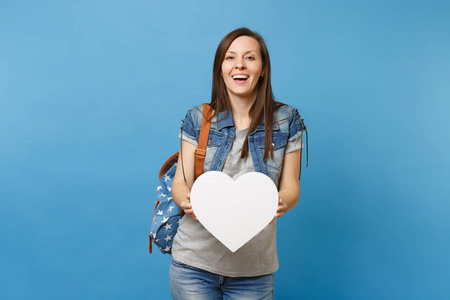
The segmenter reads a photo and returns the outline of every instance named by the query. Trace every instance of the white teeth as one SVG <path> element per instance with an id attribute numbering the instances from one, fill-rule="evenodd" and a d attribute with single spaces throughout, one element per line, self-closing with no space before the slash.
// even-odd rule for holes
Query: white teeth
<path id="1" fill-rule="evenodd" d="M 246 75 L 235 75 L 231 77 L 234 79 L 246 79 L 250 76 Z"/>

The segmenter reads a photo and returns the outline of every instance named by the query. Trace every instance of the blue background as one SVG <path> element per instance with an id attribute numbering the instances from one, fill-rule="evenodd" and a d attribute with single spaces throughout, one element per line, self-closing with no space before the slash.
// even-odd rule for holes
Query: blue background
<path id="1" fill-rule="evenodd" d="M 22 1 L 0 0 L 0 250 L 0 299 L 169 299 L 168 275 L 169 257 L 159 253 L 147 254 L 148 233 L 159 167 L 179 147 L 178 131 L 187 109 L 210 100 L 212 64 L 215 50 L 222 37 L 237 27 L 246 26 L 263 34 L 272 57 L 274 93 L 279 100 L 298 107 L 310 131 L 310 168 L 303 168 L 300 203 L 279 221 L 278 245 L 281 268 L 276 273 L 276 299 L 450 299 L 450 279 L 450 154 L 450 3 L 446 1 L 205 1 L 86 1 Z"/>

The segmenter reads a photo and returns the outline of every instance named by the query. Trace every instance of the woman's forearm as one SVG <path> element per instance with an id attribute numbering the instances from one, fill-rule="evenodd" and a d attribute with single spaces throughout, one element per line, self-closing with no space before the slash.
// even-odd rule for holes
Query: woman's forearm
<path id="1" fill-rule="evenodd" d="M 287 206 L 287 211 L 293 208 L 298 203 L 300 192 L 299 187 L 291 187 L 289 188 L 285 188 L 279 191 L 279 196 L 282 200 Z"/>
<path id="2" fill-rule="evenodd" d="M 190 189 L 185 182 L 179 182 L 175 183 L 175 181 L 172 186 L 172 194 L 173 200 L 180 208 L 181 206 L 181 202 L 186 201 L 187 198 L 185 197 L 190 193 Z"/>

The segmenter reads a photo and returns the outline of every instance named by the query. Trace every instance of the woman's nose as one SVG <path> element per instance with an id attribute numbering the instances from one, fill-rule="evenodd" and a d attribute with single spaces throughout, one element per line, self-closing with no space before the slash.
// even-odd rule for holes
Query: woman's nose
<path id="1" fill-rule="evenodd" d="M 243 59 L 238 59 L 236 62 L 236 68 L 239 69 L 243 69 L 245 68 L 245 64 Z"/>

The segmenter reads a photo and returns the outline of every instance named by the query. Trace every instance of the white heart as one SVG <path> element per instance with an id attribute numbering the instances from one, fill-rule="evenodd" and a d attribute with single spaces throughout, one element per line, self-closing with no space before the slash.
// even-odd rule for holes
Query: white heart
<path id="1" fill-rule="evenodd" d="M 276 187 L 272 180 L 265 174 L 257 172 L 253 172 L 247 173 L 241 176 L 235 181 L 223 172 L 215 171 L 211 171 L 203 174 L 197 178 L 191 190 L 191 203 L 196 216 L 203 226 L 232 252 L 237 250 L 267 226 L 276 214 L 278 203 L 278 192 Z"/>

